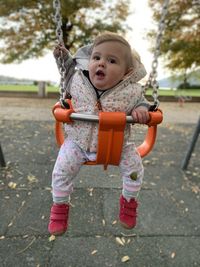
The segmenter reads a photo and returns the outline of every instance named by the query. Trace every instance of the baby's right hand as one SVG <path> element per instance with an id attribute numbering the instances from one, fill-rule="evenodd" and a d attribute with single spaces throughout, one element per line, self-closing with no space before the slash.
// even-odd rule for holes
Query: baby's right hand
<path id="1" fill-rule="evenodd" d="M 64 56 L 68 55 L 69 52 L 68 51 L 65 47 L 64 44 L 58 44 L 57 46 L 56 44 L 55 50 L 54 48 L 53 54 L 55 58 L 66 57 Z"/>

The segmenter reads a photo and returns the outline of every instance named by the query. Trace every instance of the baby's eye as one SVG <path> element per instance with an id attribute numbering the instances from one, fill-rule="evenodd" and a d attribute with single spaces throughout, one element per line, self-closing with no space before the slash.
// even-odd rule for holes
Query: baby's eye
<path id="1" fill-rule="evenodd" d="M 93 60 L 100 60 L 100 56 L 96 55 L 94 55 L 93 58 Z"/>
<path id="2" fill-rule="evenodd" d="M 116 63 L 116 60 L 114 58 L 110 58 L 108 59 L 109 63 L 114 64 Z"/>

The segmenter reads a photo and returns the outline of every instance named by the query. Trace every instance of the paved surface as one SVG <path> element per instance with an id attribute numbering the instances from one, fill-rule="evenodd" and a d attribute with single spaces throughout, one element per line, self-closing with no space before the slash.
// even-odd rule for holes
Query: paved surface
<path id="1" fill-rule="evenodd" d="M 176 104 L 162 103 L 161 107 L 164 111 L 165 117 L 164 123 L 159 127 L 157 142 L 152 153 L 144 158 L 145 174 L 145 181 L 139 197 L 138 224 L 136 228 L 129 231 L 122 228 L 117 222 L 118 212 L 118 201 L 121 190 L 121 182 L 117 167 L 109 167 L 105 173 L 101 166 L 93 167 L 84 166 L 77 178 L 74 194 L 72 194 L 69 230 L 64 236 L 51 240 L 47 230 L 49 211 L 51 204 L 51 196 L 50 187 L 51 173 L 58 150 L 55 144 L 53 120 L 50 113 L 50 109 L 54 102 L 53 100 L 10 99 L 0 98 L 0 138 L 8 167 L 0 169 L 0 266 L 10 267 L 14 266 L 25 267 L 31 266 L 38 267 L 48 266 L 53 267 L 78 267 L 111 266 L 116 267 L 127 266 L 166 267 L 164 266 L 185 267 L 200 266 L 200 223 L 199 203 L 200 191 L 200 162 L 199 158 L 200 152 L 199 139 L 196 145 L 187 171 L 183 172 L 180 166 L 192 136 L 199 114 L 200 104 L 184 104 L 183 108 Z"/>

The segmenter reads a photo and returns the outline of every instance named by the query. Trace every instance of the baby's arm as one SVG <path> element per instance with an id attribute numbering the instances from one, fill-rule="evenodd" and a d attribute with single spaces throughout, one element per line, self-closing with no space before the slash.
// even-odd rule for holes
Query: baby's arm
<path id="1" fill-rule="evenodd" d="M 60 58 L 66 58 L 67 60 L 67 57 L 71 57 L 72 58 L 69 52 L 65 47 L 64 44 L 59 44 L 57 45 L 56 45 L 54 49 L 53 54 L 56 60 L 58 60 Z"/>
<path id="2" fill-rule="evenodd" d="M 135 107 L 133 109 L 131 113 L 133 119 L 136 123 L 145 124 L 150 120 L 149 113 L 149 109 L 151 106 L 150 104 L 143 94 L 142 92 L 139 100 Z"/>
<path id="3" fill-rule="evenodd" d="M 60 73 L 64 71 L 65 75 L 65 83 L 66 85 L 74 73 L 75 71 L 75 62 L 73 59 L 73 58 L 69 52 L 65 47 L 64 44 L 57 44 L 53 52 L 54 57 L 55 57 L 58 68 Z"/>
<path id="4" fill-rule="evenodd" d="M 134 122 L 142 124 L 146 124 L 150 119 L 148 109 L 146 106 L 140 105 L 142 106 L 139 106 L 132 110 L 131 114 L 133 118 Z"/>

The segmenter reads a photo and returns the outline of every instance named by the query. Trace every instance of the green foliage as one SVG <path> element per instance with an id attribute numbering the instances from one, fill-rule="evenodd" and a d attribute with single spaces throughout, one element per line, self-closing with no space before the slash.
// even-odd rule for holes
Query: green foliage
<path id="1" fill-rule="evenodd" d="M 53 8 L 53 0 L 0 0 L 0 23 L 0 39 L 4 41 L 0 48 L 0 61 L 3 63 L 20 62 L 26 59 L 44 55 L 46 51 L 54 47 L 56 40 L 56 34 L 55 11 Z M 63 37 L 65 46 L 73 52 L 78 47 L 84 44 L 91 42 L 91 39 L 101 31 L 108 30 L 124 33 L 127 28 L 125 21 L 129 13 L 129 0 L 115 0 L 111 1 L 107 0 L 102 1 L 84 0 L 79 0 L 75 1 L 71 0 L 61 0 L 62 23 Z"/>
<path id="2" fill-rule="evenodd" d="M 183 73 L 189 70 L 198 68 L 200 65 L 200 3 L 199 1 L 191 0 L 175 0 L 170 2 L 168 12 L 165 22 L 166 26 L 164 34 L 161 43 L 161 54 L 165 61 L 165 66 L 169 69 L 173 71 L 177 70 Z M 149 6 L 152 7 L 153 15 L 154 20 L 158 23 L 160 19 L 163 1 L 153 0 L 149 0 Z M 155 37 L 156 32 L 152 30 L 149 34 L 150 37 Z"/>
<path id="3" fill-rule="evenodd" d="M 187 82 L 185 83 L 178 84 L 180 85 L 176 88 L 180 89 L 184 89 L 187 88 L 187 90 L 193 89 L 200 90 L 200 84 L 198 85 L 191 84 Z"/>

